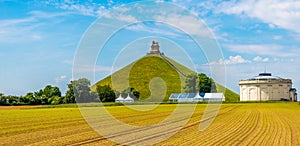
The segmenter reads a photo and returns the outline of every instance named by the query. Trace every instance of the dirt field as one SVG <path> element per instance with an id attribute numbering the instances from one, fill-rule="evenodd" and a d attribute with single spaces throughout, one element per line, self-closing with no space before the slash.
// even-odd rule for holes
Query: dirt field
<path id="1" fill-rule="evenodd" d="M 203 132 L 199 131 L 199 122 L 206 106 L 206 104 L 198 105 L 192 117 L 186 125 L 177 133 L 166 140 L 156 145 L 300 145 L 300 106 L 296 103 L 250 103 L 248 104 L 223 104 L 218 115 L 212 124 Z M 101 136 L 90 127 L 83 118 L 78 108 L 72 107 L 46 108 L 42 108 L 34 106 L 25 106 L 21 107 L 0 107 L 0 145 L 117 145 L 108 139 Z M 144 112 L 136 112 L 125 107 L 119 106 L 107 107 L 112 115 L 121 121 L 133 125 L 150 125 L 159 122 L 172 113 L 175 105 L 162 105 L 155 110 Z M 151 138 L 163 137 L 167 132 L 172 132 L 172 128 L 162 133 L 156 133 L 152 136 L 127 142 L 128 145 L 136 145 L 145 140 L 151 141 Z M 124 131 L 115 136 L 123 136 L 137 131 Z M 110 125 L 113 130 L 114 125 Z M 144 129 L 146 131 L 152 129 Z"/>
<path id="2" fill-rule="evenodd" d="M 38 105 L 34 106 L 30 106 L 26 105 L 24 106 L 0 106 L 0 110 L 15 110 L 24 109 L 35 108 L 42 107 Z"/>

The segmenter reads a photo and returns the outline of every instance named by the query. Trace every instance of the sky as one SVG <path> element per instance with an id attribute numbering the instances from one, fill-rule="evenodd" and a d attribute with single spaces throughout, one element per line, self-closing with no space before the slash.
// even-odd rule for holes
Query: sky
<path id="1" fill-rule="evenodd" d="M 198 72 L 203 72 L 223 83 L 232 90 L 239 93 L 239 80 L 251 78 L 261 72 L 270 72 L 276 76 L 293 79 L 293 87 L 300 88 L 300 29 L 298 25 L 300 21 L 300 1 L 294 0 L 210 0 L 204 1 L 194 0 L 146 1 L 147 7 L 143 8 L 140 1 L 89 0 L 84 2 L 67 0 L 63 1 L 50 0 L 46 1 L 28 1 L 0 0 L 0 92 L 6 95 L 24 95 L 28 92 L 33 92 L 43 88 L 48 84 L 58 86 L 64 94 L 67 89 L 67 85 L 72 79 L 76 79 L 88 73 L 93 72 L 92 84 L 113 72 L 142 57 L 149 51 L 152 39 L 158 41 L 165 55 L 185 65 Z M 218 66 L 225 67 L 225 71 L 219 70 L 212 71 L 212 66 Z"/>

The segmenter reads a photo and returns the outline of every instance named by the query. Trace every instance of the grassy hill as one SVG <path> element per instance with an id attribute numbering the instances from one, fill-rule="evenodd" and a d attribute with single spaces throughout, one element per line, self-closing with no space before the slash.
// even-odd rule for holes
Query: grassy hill
<path id="1" fill-rule="evenodd" d="M 141 93 L 140 99 L 147 99 L 151 101 L 159 100 L 157 96 L 162 97 L 164 93 L 157 92 L 166 89 L 166 93 L 163 100 L 167 100 L 171 93 L 181 93 L 181 86 L 180 82 L 183 81 L 183 77 L 180 76 L 177 71 L 173 68 L 158 55 L 148 55 L 132 63 L 111 75 L 100 81 L 95 85 L 103 85 L 107 84 L 112 86 L 114 90 L 121 91 L 129 86 L 134 88 Z M 152 87 L 153 93 L 151 96 L 151 93 L 149 87 L 152 83 L 153 85 Z M 165 83 L 163 84 L 158 78 L 161 78 Z M 159 77 L 154 80 L 155 77 Z"/>
<path id="2" fill-rule="evenodd" d="M 167 59 L 179 69 L 186 75 L 195 73 L 195 72 L 183 65 L 175 61 L 170 58 L 165 56 L 166 60 Z"/>
<path id="3" fill-rule="evenodd" d="M 216 88 L 217 92 L 224 92 L 225 97 L 225 101 L 228 102 L 238 102 L 240 97 L 239 98 L 239 94 L 236 93 L 227 88 L 226 88 L 223 86 L 217 83 L 216 84 Z"/>
<path id="4" fill-rule="evenodd" d="M 182 87 L 184 87 L 185 79 L 184 75 L 180 74 L 176 69 L 186 75 L 190 74 L 195 72 L 171 59 L 165 56 L 163 58 L 159 55 L 148 55 L 130 64 L 109 76 L 98 82 L 92 87 L 94 91 L 97 85 L 112 85 L 113 89 L 118 91 L 122 91 L 128 87 L 133 87 L 141 93 L 140 98 L 144 100 L 155 101 L 163 99 L 167 100 L 171 93 L 178 93 L 182 92 Z M 239 95 L 235 93 L 230 90 L 225 88 L 221 85 L 217 84 L 217 91 L 220 92 L 225 91 L 226 101 L 234 102 L 239 100 Z M 164 88 L 167 92 L 163 93 L 160 91 L 164 91 Z M 171 62 L 172 66 L 167 62 Z M 150 88 L 152 91 L 151 93 Z"/>

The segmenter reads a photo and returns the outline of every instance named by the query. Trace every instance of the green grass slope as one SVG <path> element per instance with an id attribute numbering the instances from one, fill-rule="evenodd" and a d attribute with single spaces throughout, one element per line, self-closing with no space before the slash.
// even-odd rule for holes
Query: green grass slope
<path id="1" fill-rule="evenodd" d="M 223 86 L 217 83 L 216 84 L 216 88 L 217 92 L 224 92 L 225 97 L 225 101 L 228 102 L 239 102 L 239 98 L 240 98 L 239 94 L 236 93 L 227 88 L 226 88 Z"/>
<path id="2" fill-rule="evenodd" d="M 182 88 L 181 89 L 181 84 L 182 78 L 177 72 L 174 68 L 173 68 L 158 55 L 148 55 L 134 62 L 102 80 L 96 83 L 96 85 L 103 85 L 107 84 L 112 86 L 114 90 L 121 91 L 129 86 L 134 88 L 140 92 L 140 99 L 147 99 L 151 101 L 157 101 L 162 99 L 156 97 L 163 97 L 163 100 L 167 100 L 171 93 L 180 93 Z M 160 92 L 165 90 L 167 92 Z M 152 96 L 151 93 L 151 89 L 152 91 Z"/>
<path id="3" fill-rule="evenodd" d="M 166 58 L 172 63 L 186 75 L 190 74 L 194 74 L 195 72 L 189 68 L 177 62 L 166 56 L 164 57 Z"/>
<path id="4" fill-rule="evenodd" d="M 181 76 L 177 71 L 158 55 L 148 55 L 126 66 L 118 71 L 98 82 L 92 86 L 92 90 L 95 90 L 97 85 L 111 85 L 114 90 L 121 91 L 125 89 L 130 86 L 134 88 L 140 92 L 140 99 L 146 99 L 151 101 L 155 101 L 162 100 L 157 97 L 163 97 L 163 100 L 167 100 L 171 93 L 180 93 L 185 85 L 185 77 Z M 225 92 L 226 102 L 239 102 L 239 95 L 232 91 L 228 89 L 223 87 L 222 85 L 216 84 L 217 92 Z M 173 65 L 182 72 L 187 75 L 195 72 L 188 68 L 165 56 Z M 163 83 L 158 79 L 158 78 L 162 79 Z M 160 92 L 165 90 L 165 88 L 166 92 Z"/>

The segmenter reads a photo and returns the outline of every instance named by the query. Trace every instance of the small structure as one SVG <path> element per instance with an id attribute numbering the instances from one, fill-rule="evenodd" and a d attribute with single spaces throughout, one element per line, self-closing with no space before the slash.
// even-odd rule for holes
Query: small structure
<path id="1" fill-rule="evenodd" d="M 292 80 L 290 79 L 286 79 L 275 76 L 274 75 L 273 77 L 271 73 L 260 73 L 259 75 L 249 79 L 245 80 L 240 80 L 239 84 L 240 86 L 240 101 L 258 101 L 279 100 L 286 100 L 297 101 L 297 96 L 296 89 L 292 88 Z"/>
<path id="2" fill-rule="evenodd" d="M 128 95 L 124 100 L 124 102 L 129 103 L 133 103 L 134 101 L 134 99 L 130 97 L 129 92 Z"/>
<path id="3" fill-rule="evenodd" d="M 201 97 L 199 93 L 195 93 L 197 94 L 194 96 L 194 99 L 199 100 L 203 100 L 203 94 Z"/>
<path id="4" fill-rule="evenodd" d="M 117 99 L 115 99 L 116 104 L 117 103 L 123 103 L 125 99 L 121 96 L 121 93 Z"/>
<path id="5" fill-rule="evenodd" d="M 147 53 L 148 55 L 151 54 L 158 54 L 162 55 L 162 53 L 160 51 L 160 47 L 158 43 L 159 42 L 155 42 L 154 39 L 152 42 L 151 49 L 149 53 Z"/>
<path id="6" fill-rule="evenodd" d="M 206 100 L 213 101 L 225 101 L 225 97 L 223 93 L 205 93 L 204 97 L 204 101 L 208 101 Z"/>
<path id="7" fill-rule="evenodd" d="M 191 93 L 174 93 L 170 95 L 169 100 L 172 101 L 176 101 L 180 103 L 195 103 L 201 101 L 225 101 L 225 97 L 223 93 Z"/>
<path id="8" fill-rule="evenodd" d="M 118 98 L 116 99 L 115 100 L 116 103 L 133 103 L 134 101 L 134 99 L 130 97 L 130 95 L 128 92 L 128 96 L 124 99 L 121 94 L 120 94 Z"/>

